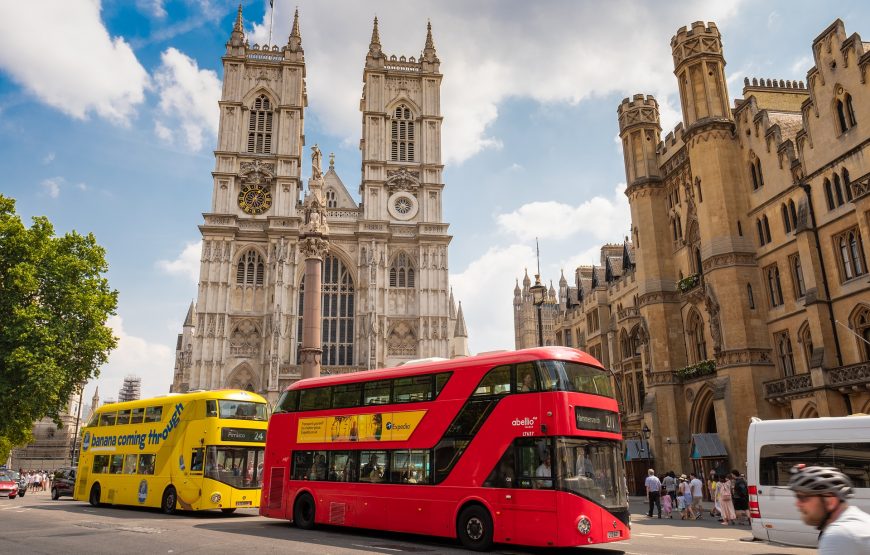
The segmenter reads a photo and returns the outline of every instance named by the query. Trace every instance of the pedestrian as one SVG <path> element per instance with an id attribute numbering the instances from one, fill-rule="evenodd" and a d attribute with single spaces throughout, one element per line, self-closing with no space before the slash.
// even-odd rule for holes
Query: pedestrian
<path id="1" fill-rule="evenodd" d="M 691 489 L 687 478 L 685 474 L 681 474 L 679 478 L 678 494 L 679 492 L 678 501 L 678 507 L 681 513 L 681 520 L 692 519 L 694 515 L 691 508 L 692 504 L 692 498 Z"/>
<path id="2" fill-rule="evenodd" d="M 691 480 L 689 484 L 690 486 L 692 498 L 692 511 L 696 520 L 703 518 L 703 508 L 702 504 L 703 494 L 703 483 L 695 473 L 690 473 Z"/>
<path id="3" fill-rule="evenodd" d="M 745 518 L 745 524 L 750 525 L 751 521 L 749 516 L 748 495 L 748 486 L 745 479 L 737 469 L 732 470 L 733 484 L 732 498 L 738 522 L 742 524 Z"/>
<path id="4" fill-rule="evenodd" d="M 727 476 L 720 476 L 720 480 L 717 489 L 717 495 L 719 499 L 719 504 L 722 517 L 722 525 L 736 524 L 736 516 L 732 498 L 732 484 Z"/>
<path id="5" fill-rule="evenodd" d="M 661 497 L 662 511 L 666 518 L 672 519 L 673 503 L 671 495 L 667 493 Z"/>
<path id="6" fill-rule="evenodd" d="M 671 498 L 672 505 L 675 503 L 676 497 L 677 482 L 675 474 L 672 470 L 667 473 L 665 477 L 662 481 L 662 485 L 666 496 Z"/>
<path id="7" fill-rule="evenodd" d="M 710 500 L 714 502 L 714 506 L 710 513 L 710 517 L 719 518 L 721 514 L 720 512 L 716 494 L 716 489 L 718 486 L 718 478 L 715 470 L 711 470 L 707 483 L 708 487 L 708 492 L 710 496 Z"/>
<path id="8" fill-rule="evenodd" d="M 800 465 L 791 468 L 792 476 L 788 486 L 795 494 L 795 502 L 804 523 L 820 530 L 818 549 L 819 555 L 856 555 L 870 553 L 870 515 L 849 504 L 846 500 L 854 494 L 851 480 L 836 468 Z"/>
<path id="9" fill-rule="evenodd" d="M 661 491 L 661 482 L 655 474 L 654 469 L 648 469 L 648 476 L 645 481 L 645 487 L 649 506 L 648 517 L 652 519 L 654 504 L 658 512 L 658 519 L 662 518 L 662 510 L 660 497 Z"/>

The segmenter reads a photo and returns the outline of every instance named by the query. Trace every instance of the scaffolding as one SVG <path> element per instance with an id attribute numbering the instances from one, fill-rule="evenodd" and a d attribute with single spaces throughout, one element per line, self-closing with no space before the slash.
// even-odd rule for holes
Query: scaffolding
<path id="1" fill-rule="evenodd" d="M 123 384 L 118 395 L 118 402 L 132 401 L 141 399 L 140 398 L 141 378 L 133 375 L 129 375 L 124 378 Z"/>

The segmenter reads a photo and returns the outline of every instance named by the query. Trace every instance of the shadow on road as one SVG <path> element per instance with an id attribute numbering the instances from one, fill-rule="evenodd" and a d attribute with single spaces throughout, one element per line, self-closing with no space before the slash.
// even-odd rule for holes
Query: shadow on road
<path id="1" fill-rule="evenodd" d="M 259 516 L 256 510 L 249 509 L 229 514 L 225 514 L 219 511 L 178 511 L 173 515 L 167 515 L 157 508 L 130 506 L 115 506 L 103 504 L 99 507 L 93 507 L 89 504 L 72 499 L 61 499 L 40 504 L 27 506 L 32 510 L 59 511 L 80 514 L 88 513 L 98 515 L 105 518 L 163 520 L 181 518 L 187 518 L 201 520 L 218 520 L 223 521 L 235 519 L 251 519 Z"/>

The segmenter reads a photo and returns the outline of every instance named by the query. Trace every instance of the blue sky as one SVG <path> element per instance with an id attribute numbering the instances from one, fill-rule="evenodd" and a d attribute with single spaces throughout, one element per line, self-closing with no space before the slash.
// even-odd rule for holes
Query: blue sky
<path id="1" fill-rule="evenodd" d="M 300 0 L 301 30 L 306 55 L 309 107 L 306 113 L 306 141 L 336 155 L 336 169 L 354 195 L 359 184 L 360 79 L 374 14 L 379 17 L 382 46 L 387 54 L 420 55 L 429 18 L 444 77 L 445 218 L 451 225 L 450 273 L 456 296 L 463 301 L 472 352 L 513 347 L 512 292 L 515 279 L 534 266 L 534 237 L 540 237 L 542 273 L 556 282 L 563 267 L 569 280 L 577 264 L 596 263 L 600 244 L 621 241 L 630 227 L 616 117 L 619 100 L 634 93 L 655 94 L 660 103 L 665 134 L 679 121 L 669 40 L 677 28 L 696 20 L 715 21 L 722 32 L 731 99 L 741 97 L 743 76 L 804 80 L 812 63 L 811 41 L 839 16 L 849 32 L 870 32 L 857 26 L 870 20 L 867 3 L 699 1 L 670 3 L 489 0 L 339 2 Z M 87 386 L 87 398 L 99 384 L 102 398 L 116 397 L 124 374 L 140 374 L 145 396 L 166 392 L 172 377 L 175 337 L 196 290 L 200 214 L 209 210 L 222 56 L 238 3 L 219 0 L 0 0 L 0 161 L 4 170 L 0 192 L 16 199 L 20 216 L 47 215 L 59 231 L 93 232 L 108 252 L 110 284 L 120 292 L 118 314 L 110 323 L 121 341 L 99 379 Z M 244 1 L 245 28 L 251 44 L 268 42 L 269 2 Z M 295 1 L 276 0 L 272 44 L 285 45 Z"/>

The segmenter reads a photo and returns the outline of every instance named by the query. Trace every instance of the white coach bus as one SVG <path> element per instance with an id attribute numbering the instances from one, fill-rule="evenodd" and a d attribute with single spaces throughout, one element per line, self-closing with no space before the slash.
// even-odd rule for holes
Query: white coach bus
<path id="1" fill-rule="evenodd" d="M 750 508 L 753 535 L 755 539 L 790 545 L 816 547 L 819 531 L 803 523 L 795 504 L 794 494 L 788 489 L 791 468 L 798 463 L 838 468 L 852 480 L 855 490 L 850 502 L 870 513 L 870 415 L 762 421 L 754 417 L 749 427 L 747 450 L 747 481 L 749 486 Z"/>

